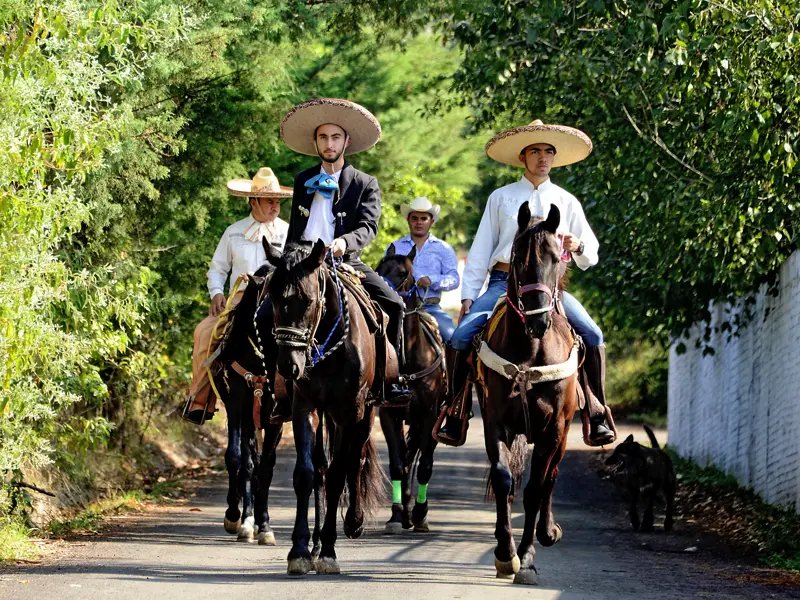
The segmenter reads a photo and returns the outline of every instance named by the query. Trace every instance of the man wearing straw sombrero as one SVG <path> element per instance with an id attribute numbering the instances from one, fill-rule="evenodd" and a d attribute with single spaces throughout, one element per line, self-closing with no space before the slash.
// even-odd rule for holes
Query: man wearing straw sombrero
<path id="1" fill-rule="evenodd" d="M 354 168 L 344 157 L 372 148 L 381 138 L 381 128 L 377 119 L 364 107 L 346 100 L 330 98 L 320 98 L 301 103 L 288 112 L 281 122 L 281 139 L 295 152 L 320 158 L 322 162 L 295 176 L 288 240 L 294 242 L 322 240 L 334 255 L 360 273 L 364 288 L 389 316 L 386 335 L 394 347 L 402 367 L 402 326 L 404 304 L 397 294 L 368 266 L 360 260 L 361 251 L 376 237 L 381 210 L 381 197 L 377 179 Z M 384 387 L 386 353 L 376 350 L 378 382 L 375 388 L 384 394 L 383 401 L 389 405 L 407 404 L 411 395 L 403 383 Z"/>
<path id="2" fill-rule="evenodd" d="M 194 332 L 193 371 L 192 385 L 184 408 L 183 419 L 199 424 L 213 417 L 217 400 L 211 389 L 207 367 L 203 367 L 219 340 L 211 338 L 220 318 L 224 319 L 230 309 L 237 306 L 242 297 L 245 288 L 239 289 L 240 279 L 246 278 L 247 273 L 253 273 L 266 263 L 266 257 L 262 243 L 264 236 L 273 246 L 283 249 L 288 233 L 288 224 L 278 217 L 280 210 L 280 201 L 291 197 L 292 189 L 281 185 L 271 169 L 263 166 L 251 180 L 235 179 L 228 182 L 227 187 L 231 195 L 248 198 L 251 211 L 250 215 L 228 227 L 223 234 L 211 261 L 207 276 L 207 285 L 211 300 L 209 315 L 199 323 Z M 228 281 L 229 297 L 227 301 L 224 293 L 225 285 Z M 268 301 L 262 310 L 269 310 Z"/>
<path id="3" fill-rule="evenodd" d="M 386 254 L 390 256 L 396 254 L 413 256 L 413 274 L 418 292 L 423 301 L 422 309 L 436 319 L 442 340 L 448 342 L 455 328 L 451 316 L 440 307 L 442 293 L 457 288 L 460 282 L 455 251 L 449 244 L 433 235 L 430 231 L 433 225 L 438 221 L 441 207 L 437 204 L 432 204 L 427 197 L 417 197 L 409 204 L 401 204 L 400 211 L 409 224 L 409 234 L 393 242 L 387 247 Z"/>
<path id="4" fill-rule="evenodd" d="M 467 359 L 473 339 L 486 324 L 498 300 L 506 291 L 513 241 L 518 228 L 517 217 L 520 206 L 528 201 L 533 218 L 546 218 L 552 206 L 557 206 L 562 216 L 558 234 L 564 242 L 562 247 L 582 270 L 597 264 L 599 243 L 586 219 L 581 205 L 574 196 L 551 181 L 549 175 L 551 168 L 573 164 L 586 158 L 592 150 L 591 140 L 581 130 L 559 125 L 547 125 L 537 120 L 528 125 L 498 133 L 487 143 L 486 150 L 489 157 L 504 164 L 525 168 L 524 175 L 519 181 L 495 190 L 489 198 L 463 272 L 461 314 L 447 352 L 450 387 L 447 402 L 447 419 L 436 434 L 437 440 L 450 445 L 463 445 L 472 402 Z M 602 331 L 574 296 L 564 291 L 560 296 L 567 319 L 586 344 L 586 356 L 581 376 L 589 410 L 590 434 L 584 441 L 591 446 L 610 444 L 616 437 L 605 399 L 605 348 Z M 488 274 L 489 280 L 487 291 L 479 295 Z"/>

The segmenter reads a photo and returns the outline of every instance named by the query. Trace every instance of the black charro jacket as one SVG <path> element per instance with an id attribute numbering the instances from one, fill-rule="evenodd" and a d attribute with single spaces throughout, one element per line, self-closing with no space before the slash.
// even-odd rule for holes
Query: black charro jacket
<path id="1" fill-rule="evenodd" d="M 332 209 L 335 220 L 334 238 L 343 238 L 347 246 L 344 257 L 351 260 L 357 259 L 363 249 L 376 237 L 381 211 L 381 197 L 377 179 L 356 169 L 345 161 L 339 180 L 339 191 L 335 194 Z M 314 197 L 313 193 L 307 193 L 304 183 L 321 172 L 321 163 L 317 165 L 298 174 L 294 179 L 293 194 L 287 241 L 299 242 L 307 225 L 310 208 Z"/>

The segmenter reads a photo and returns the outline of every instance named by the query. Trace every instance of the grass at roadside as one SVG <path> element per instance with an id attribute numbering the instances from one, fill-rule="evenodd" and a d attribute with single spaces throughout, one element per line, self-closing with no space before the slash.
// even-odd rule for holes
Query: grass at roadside
<path id="1" fill-rule="evenodd" d="M 761 562 L 768 566 L 800 572 L 800 517 L 794 508 L 770 505 L 752 491 L 740 486 L 736 479 L 715 467 L 704 467 L 691 460 L 680 457 L 668 447 L 679 481 L 678 504 L 685 520 L 694 521 L 731 540 L 753 548 Z"/>
<path id="2" fill-rule="evenodd" d="M 5 560 L 21 561 L 22 560 L 34 560 L 39 557 L 39 552 L 37 548 L 30 538 L 30 530 L 23 525 L 13 520 L 9 520 L 0 524 L 0 561 Z"/>

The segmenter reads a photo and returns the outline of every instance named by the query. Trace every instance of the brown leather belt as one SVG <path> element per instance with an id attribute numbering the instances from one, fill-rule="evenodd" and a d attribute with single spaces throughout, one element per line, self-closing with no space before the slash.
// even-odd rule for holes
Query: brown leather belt
<path id="1" fill-rule="evenodd" d="M 436 304 L 440 303 L 441 299 L 442 298 L 437 297 L 433 297 L 431 298 L 427 298 L 424 300 L 424 304 Z"/>
<path id="2" fill-rule="evenodd" d="M 498 262 L 493 265 L 492 270 L 498 270 L 506 273 L 510 272 L 510 264 L 508 263 Z"/>

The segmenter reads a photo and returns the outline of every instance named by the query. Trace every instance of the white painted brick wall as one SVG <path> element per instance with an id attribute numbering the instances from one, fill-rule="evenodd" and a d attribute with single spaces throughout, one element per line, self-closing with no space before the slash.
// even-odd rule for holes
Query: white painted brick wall
<path id="1" fill-rule="evenodd" d="M 699 327 L 684 342 L 687 352 L 678 356 L 673 343 L 670 353 L 668 423 L 669 444 L 682 456 L 692 458 L 701 464 L 713 464 L 736 477 L 744 485 L 753 489 L 771 504 L 790 504 L 800 511 L 800 357 L 800 251 L 793 254 L 780 270 L 780 294 L 776 297 L 767 296 L 765 285 L 758 293 L 754 307 L 754 319 L 728 343 L 728 332 L 713 332 L 710 343 L 716 354 L 702 357 L 702 348 L 695 348 L 695 342 L 703 332 Z M 712 308 L 712 326 L 717 329 L 740 308 L 716 303 Z"/>

